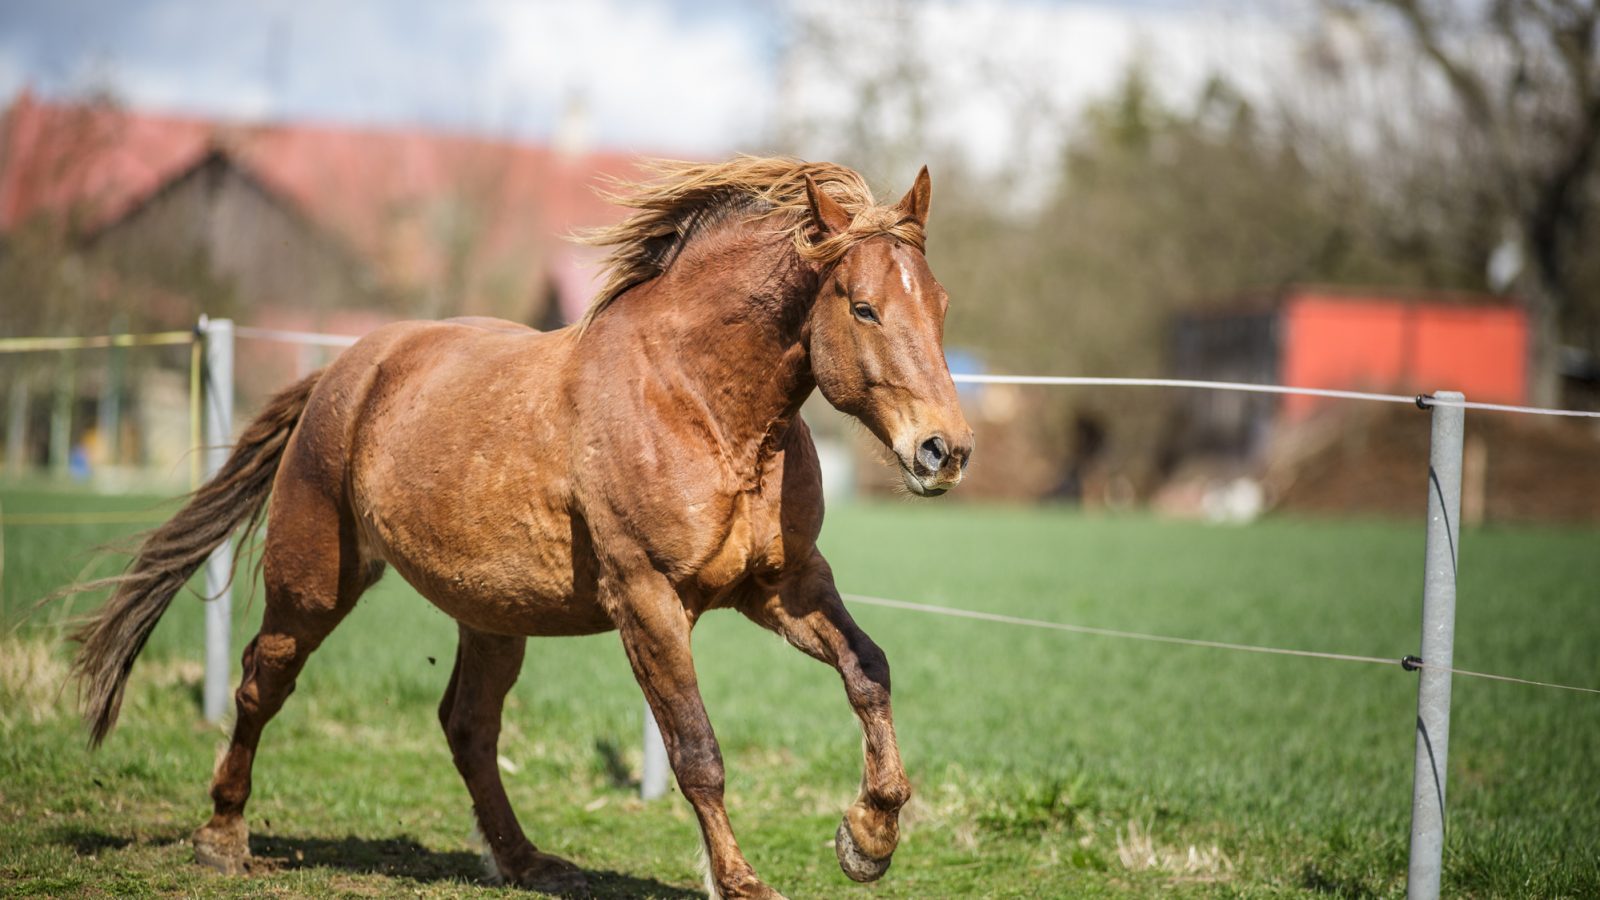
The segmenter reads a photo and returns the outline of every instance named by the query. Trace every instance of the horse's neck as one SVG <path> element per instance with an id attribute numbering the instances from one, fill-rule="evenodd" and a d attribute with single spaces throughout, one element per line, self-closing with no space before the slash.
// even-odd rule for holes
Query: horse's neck
<path id="1" fill-rule="evenodd" d="M 816 290 L 816 274 L 797 258 L 786 238 L 772 241 L 731 240 L 700 254 L 687 254 L 659 281 L 647 303 L 662 334 L 676 350 L 673 361 L 683 384 L 709 416 L 724 441 L 738 455 L 766 456 L 779 445 L 799 408 L 814 387 L 804 335 L 805 321 Z"/>

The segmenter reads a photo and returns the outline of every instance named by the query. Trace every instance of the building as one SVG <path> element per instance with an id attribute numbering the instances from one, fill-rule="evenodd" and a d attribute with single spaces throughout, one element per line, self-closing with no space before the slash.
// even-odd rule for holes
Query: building
<path id="1" fill-rule="evenodd" d="M 584 150 L 567 142 L 558 148 L 503 140 L 411 130 L 296 124 L 250 125 L 130 111 L 107 105 L 50 104 L 23 92 L 0 120 L 0 235 L 12 234 L 31 220 L 50 218 L 65 225 L 90 252 L 110 257 L 116 271 L 150 267 L 150 258 L 200 260 L 232 290 L 240 310 L 259 314 L 275 308 L 326 311 L 363 305 L 410 317 L 481 313 L 546 325 L 575 318 L 587 303 L 592 276 L 584 269 L 585 252 L 563 239 L 572 229 L 614 222 L 619 212 L 592 191 L 599 180 L 636 174 L 631 155 Z"/>
<path id="2" fill-rule="evenodd" d="M 24 91 L 0 117 L 0 255 L 0 335 L 73 334 L 191 327 L 202 312 L 257 326 L 359 334 L 393 319 L 487 314 L 551 329 L 581 316 L 598 278 L 594 252 L 565 239 L 575 229 L 611 223 L 624 213 L 593 190 L 607 177 L 637 177 L 633 155 L 589 150 L 572 134 L 549 145 L 401 128 L 359 128 L 325 124 L 247 124 L 129 110 L 105 103 L 68 104 L 43 101 Z M 32 460 L 65 459 L 59 436 L 70 433 L 74 448 L 94 429 L 102 392 L 113 389 L 98 374 L 46 371 L 70 363 L 54 360 L 10 378 L 5 423 L 23 423 L 32 438 L 7 440 Z M 302 348 L 249 342 L 239 347 L 239 385 L 246 405 L 321 360 Z M 136 416 L 141 392 L 164 366 L 173 378 L 186 377 L 184 359 L 147 354 L 134 360 L 116 407 Z M 116 462 L 162 464 L 146 453 L 113 453 Z"/>
<path id="3" fill-rule="evenodd" d="M 1174 377 L 1415 395 L 1443 389 L 1458 390 L 1478 401 L 1517 404 L 1528 402 L 1529 321 L 1526 312 L 1512 297 L 1455 293 L 1297 286 L 1273 295 L 1244 302 L 1234 309 L 1182 316 L 1174 323 L 1171 359 Z M 1300 423 L 1335 402 L 1326 398 L 1198 391 L 1183 403 L 1177 440 L 1179 452 L 1250 458 L 1261 453 L 1274 425 Z"/>
<path id="4" fill-rule="evenodd" d="M 1415 395 L 1441 390 L 1459 390 L 1471 400 L 1518 405 L 1529 403 L 1529 319 L 1513 298 L 1451 293 L 1297 286 L 1224 312 L 1183 317 L 1174 324 L 1172 361 L 1178 377 Z M 1418 516 L 1426 513 L 1430 417 L 1411 406 L 1314 397 L 1190 391 L 1176 407 L 1168 455 L 1171 475 L 1156 500 L 1157 508 L 1172 514 L 1241 517 L 1227 506 L 1231 497 L 1250 495 L 1249 516 L 1266 509 L 1313 515 Z M 1600 450 L 1600 433 L 1581 422 L 1473 411 L 1466 418 L 1461 519 L 1467 525 L 1489 522 L 1600 522 L 1600 472 L 1591 464 Z M 1574 368 L 1564 373 L 1570 389 L 1584 374 Z"/>

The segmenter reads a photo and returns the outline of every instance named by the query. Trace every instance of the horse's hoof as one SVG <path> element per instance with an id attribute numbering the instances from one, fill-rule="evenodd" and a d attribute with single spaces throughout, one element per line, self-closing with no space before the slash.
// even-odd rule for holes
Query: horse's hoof
<path id="1" fill-rule="evenodd" d="M 724 900 L 788 900 L 785 896 L 769 886 L 758 881 L 751 884 L 743 885 L 736 888 L 719 890 L 712 896 L 724 898 Z"/>
<path id="2" fill-rule="evenodd" d="M 246 873 L 250 854 L 248 843 L 248 830 L 242 817 L 225 823 L 209 823 L 194 833 L 191 839 L 197 863 L 227 875 L 238 875 Z"/>
<path id="3" fill-rule="evenodd" d="M 852 880 L 865 883 L 878 880 L 888 869 L 892 860 L 892 855 L 881 859 L 873 858 L 862 851 L 852 836 L 846 819 L 841 822 L 835 837 L 835 849 L 841 869 Z"/>
<path id="4" fill-rule="evenodd" d="M 536 853 L 531 864 L 507 880 L 519 887 L 565 898 L 587 898 L 592 896 L 583 870 L 576 865 L 562 858 L 550 854 Z"/>

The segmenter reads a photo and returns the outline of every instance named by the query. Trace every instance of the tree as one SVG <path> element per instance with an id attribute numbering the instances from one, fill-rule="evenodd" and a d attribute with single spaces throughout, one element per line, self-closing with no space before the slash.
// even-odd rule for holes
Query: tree
<path id="1" fill-rule="evenodd" d="M 1456 105 L 1462 127 L 1481 149 L 1490 178 L 1489 188 L 1502 214 L 1511 224 L 1525 260 L 1519 286 L 1532 314 L 1532 392 L 1536 403 L 1551 405 L 1559 403 L 1559 357 L 1564 326 L 1571 324 L 1584 300 L 1581 284 L 1585 243 L 1595 204 L 1593 181 L 1600 147 L 1600 48 L 1597 44 L 1600 4 L 1590 0 L 1498 0 L 1469 4 L 1447 4 L 1418 0 L 1339 0 L 1335 8 L 1345 13 L 1367 10 L 1386 13 L 1442 79 Z"/>

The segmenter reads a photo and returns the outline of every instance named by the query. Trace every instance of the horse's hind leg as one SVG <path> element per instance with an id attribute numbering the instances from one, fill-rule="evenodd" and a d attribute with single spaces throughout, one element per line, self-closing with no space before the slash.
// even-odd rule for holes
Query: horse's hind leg
<path id="1" fill-rule="evenodd" d="M 197 861 L 227 873 L 242 872 L 249 856 L 248 833 L 243 812 L 251 790 L 251 769 L 262 730 L 294 690 L 296 679 L 307 659 L 353 607 L 359 595 L 381 575 L 382 564 L 361 561 L 352 524 L 333 503 L 311 489 L 289 479 L 280 479 L 270 521 L 264 564 L 266 600 L 261 629 L 243 652 L 243 676 L 235 694 L 236 716 L 231 742 L 212 780 L 213 817 L 192 837 Z"/>
<path id="2" fill-rule="evenodd" d="M 587 893 L 585 878 L 579 868 L 557 857 L 539 852 L 524 834 L 509 803 L 498 768 L 497 749 L 505 696 L 519 677 L 527 639 L 483 633 L 462 625 L 454 670 L 438 713 L 456 764 L 472 799 L 477 823 L 500 877 L 511 884 L 554 893 Z"/>

